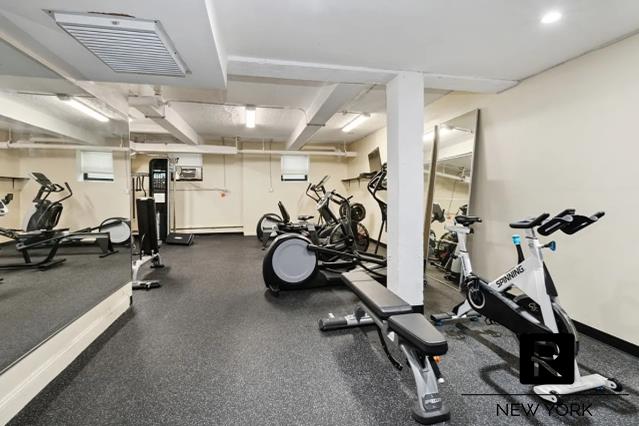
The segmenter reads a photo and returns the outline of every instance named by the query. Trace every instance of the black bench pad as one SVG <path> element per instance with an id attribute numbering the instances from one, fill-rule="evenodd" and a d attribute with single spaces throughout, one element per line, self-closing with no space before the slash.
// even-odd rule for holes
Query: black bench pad
<path id="1" fill-rule="evenodd" d="M 413 313 L 412 307 L 391 291 L 370 277 L 368 281 L 363 281 L 347 282 L 352 291 L 361 299 L 365 306 L 371 310 L 380 319 L 385 320 L 394 315 Z"/>
<path id="2" fill-rule="evenodd" d="M 446 339 L 422 314 L 416 313 L 410 314 L 391 316 L 388 321 L 389 328 L 402 338 L 414 346 L 425 355 L 442 355 L 446 353 L 448 349 Z"/>

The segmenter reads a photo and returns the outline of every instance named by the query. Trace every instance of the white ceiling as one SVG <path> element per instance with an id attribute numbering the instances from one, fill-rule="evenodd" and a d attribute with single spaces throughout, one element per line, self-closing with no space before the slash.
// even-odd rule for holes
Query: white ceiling
<path id="1" fill-rule="evenodd" d="M 188 123 L 204 138 L 217 140 L 223 137 L 231 138 L 238 137 L 243 140 L 258 141 L 263 140 L 286 141 L 297 125 L 305 116 L 305 111 L 313 99 L 317 90 L 317 84 L 313 83 L 268 81 L 264 82 L 253 79 L 229 80 L 227 91 L 200 91 L 196 94 L 187 89 L 172 87 L 162 87 L 162 95 L 179 114 L 187 119 Z M 383 87 L 372 87 L 369 91 L 345 105 L 340 112 L 334 115 L 311 139 L 309 143 L 350 143 L 386 126 L 385 101 L 385 91 Z M 131 124 L 131 131 L 135 133 L 165 133 L 163 129 L 152 121 L 147 119 L 135 119 Z M 356 117 L 358 113 L 369 113 L 371 118 L 349 133 L 344 133 L 341 129 Z M 256 128 L 250 129 L 245 127 L 245 105 L 257 105 Z M 430 104 L 444 95 L 444 91 L 430 90 L 425 93 L 425 105 Z M 120 90 L 129 91 L 134 88 L 121 86 Z M 195 102 L 183 101 L 189 99 Z"/>
<path id="2" fill-rule="evenodd" d="M 639 3 L 635 0 L 462 0 L 449 1 L 435 0 L 269 0 L 214 0 L 225 45 L 230 55 L 397 70 L 407 70 L 467 76 L 519 80 L 629 33 L 639 29 Z M 549 9 L 562 10 L 565 19 L 557 25 L 542 26 L 538 20 Z"/>
<path id="3" fill-rule="evenodd" d="M 493 79 L 498 88 L 502 81 L 520 80 L 633 32 L 639 28 L 639 2 L 632 0 L 460 0 L 451 1 L 431 0 L 191 0 L 179 2 L 168 0 L 141 1 L 111 0 L 107 2 L 92 0 L 0 0 L 0 36 L 19 41 L 20 45 L 74 79 L 109 82 L 105 87 L 121 97 L 158 91 L 199 135 L 206 138 L 235 137 L 251 140 L 288 140 L 301 123 L 324 86 L 330 82 L 346 82 L 369 83 L 387 78 L 390 71 L 415 71 L 458 77 L 472 86 L 476 80 Z M 145 76 L 114 73 L 57 26 L 44 9 L 78 12 L 94 11 L 125 14 L 145 19 L 158 19 L 193 73 L 184 78 Z M 352 142 L 386 125 L 384 85 L 367 84 L 368 90 L 345 105 L 311 138 L 310 143 Z M 45 92 L 48 86 L 38 79 L 56 78 L 26 60 L 12 57 L 13 52 L 0 49 L 0 90 L 17 86 L 15 74 L 33 75 L 33 87 Z M 165 132 L 158 125 L 131 111 L 135 119 L 131 125 L 133 131 L 144 133 Z M 358 113 L 371 113 L 371 118 L 351 133 L 343 133 L 340 129 Z M 560 9 L 565 19 L 553 25 L 545 26 L 539 23 L 540 16 L 550 9 Z M 243 105 L 257 105 L 257 125 L 254 130 L 245 128 Z M 252 63 L 254 68 L 242 75 L 226 75 L 227 64 Z M 426 105 L 448 92 L 442 88 L 426 91 Z M 68 87 L 55 92 L 72 93 Z M 243 66 L 232 66 L 240 74 Z"/>
<path id="4" fill-rule="evenodd" d="M 224 87 L 225 77 L 224 68 L 219 59 L 210 12 L 210 2 L 203 0 L 176 1 L 170 0 L 137 1 L 123 0 L 96 1 L 78 0 L 30 0 L 26 1 L 0 0 L 0 13 L 15 26 L 11 28 L 16 32 L 22 32 L 31 39 L 25 41 L 37 52 L 48 51 L 61 60 L 72 74 L 74 78 L 97 81 L 117 81 L 121 82 L 182 85 L 196 87 Z M 115 73 L 62 30 L 44 10 L 79 12 L 97 12 L 130 15 L 137 18 L 159 20 L 192 73 L 183 78 L 158 77 L 154 76 Z"/>

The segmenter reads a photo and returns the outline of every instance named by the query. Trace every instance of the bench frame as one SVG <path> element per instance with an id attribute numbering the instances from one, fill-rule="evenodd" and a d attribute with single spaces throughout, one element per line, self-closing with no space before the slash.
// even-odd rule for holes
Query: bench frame
<path id="1" fill-rule="evenodd" d="M 393 357 L 388 348 L 389 343 L 399 348 L 404 355 L 415 380 L 417 399 L 412 409 L 413 418 L 421 424 L 430 424 L 443 422 L 450 419 L 450 413 L 439 393 L 438 384 L 445 382 L 433 357 L 423 353 L 401 337 L 398 333 L 390 329 L 388 321 L 380 318 L 363 303 L 359 303 L 353 313 L 339 318 L 329 313 L 329 318 L 319 320 L 320 330 L 324 331 L 365 326 L 375 325 L 383 348 L 392 365 L 399 370 L 403 368 L 402 364 Z M 350 284 L 349 280 L 344 276 L 345 283 Z"/>

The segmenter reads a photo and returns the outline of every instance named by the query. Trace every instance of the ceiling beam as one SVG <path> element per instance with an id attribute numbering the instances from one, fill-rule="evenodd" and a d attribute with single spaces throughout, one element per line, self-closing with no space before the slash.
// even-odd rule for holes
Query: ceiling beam
<path id="1" fill-rule="evenodd" d="M 215 56 L 215 65 L 218 70 L 216 70 L 223 80 L 223 87 L 227 87 L 227 55 L 226 50 L 222 42 L 220 33 L 218 21 L 213 2 L 213 0 L 205 0 L 205 6 L 207 14 L 208 22 L 211 31 L 213 50 L 211 53 Z"/>
<path id="2" fill-rule="evenodd" d="M 287 150 L 299 150 L 309 141 L 311 137 L 325 125 L 331 117 L 338 112 L 350 101 L 365 90 L 368 86 L 360 84 L 332 84 L 334 85 L 323 86 L 318 92 L 312 103 L 298 123 L 294 131 L 288 139 L 286 147 Z"/>
<path id="3" fill-rule="evenodd" d="M 0 93 L 0 116 L 41 130 L 46 133 L 51 133 L 83 143 L 94 145 L 102 145 L 106 144 L 105 139 L 99 136 L 94 132 L 74 125 L 65 120 L 62 120 L 44 111 L 24 102 L 13 96 Z"/>
<path id="4" fill-rule="evenodd" d="M 70 83 L 83 91 L 101 101 L 115 112 L 122 119 L 127 119 L 128 115 L 127 97 L 101 84 L 83 79 L 75 69 L 71 68 L 65 63 L 58 58 L 37 53 L 35 49 L 31 48 L 28 43 L 23 42 L 22 40 L 32 40 L 31 46 L 36 42 L 11 23 L 6 25 L 8 19 L 0 14 L 0 27 L 5 29 L 0 31 L 0 37 L 19 51 L 31 58 Z M 15 31 L 6 31 L 10 28 Z M 75 93 L 69 93 L 71 96 Z"/>
<path id="5" fill-rule="evenodd" d="M 227 70 L 230 75 L 314 81 L 320 81 L 336 83 L 385 84 L 394 78 L 400 71 L 316 63 L 274 60 L 261 58 L 234 56 L 229 56 Z M 497 93 L 514 86 L 519 82 L 512 80 L 493 79 L 474 76 L 461 76 L 431 73 L 421 73 L 424 75 L 425 87 L 432 89 L 455 90 L 482 93 Z"/>
<path id="6" fill-rule="evenodd" d="M 424 87 L 428 89 L 438 89 L 454 91 L 460 91 L 478 93 L 499 93 L 513 87 L 519 83 L 516 81 L 510 80 L 490 79 L 478 77 L 464 76 L 456 76 L 441 74 L 427 73 L 423 73 L 424 77 Z"/>
<path id="7" fill-rule="evenodd" d="M 340 66 L 325 64 L 291 61 L 274 60 L 261 58 L 234 56 L 228 56 L 227 70 L 229 75 L 285 79 L 342 83 L 385 84 L 392 79 L 394 75 L 393 71 L 373 69 L 362 67 Z"/>
<path id="8" fill-rule="evenodd" d="M 129 97 L 128 101 L 130 106 L 136 109 L 153 121 L 181 142 L 192 145 L 199 145 L 204 143 L 204 141 L 182 116 L 169 106 L 158 96 L 140 96 L 136 97 Z"/>

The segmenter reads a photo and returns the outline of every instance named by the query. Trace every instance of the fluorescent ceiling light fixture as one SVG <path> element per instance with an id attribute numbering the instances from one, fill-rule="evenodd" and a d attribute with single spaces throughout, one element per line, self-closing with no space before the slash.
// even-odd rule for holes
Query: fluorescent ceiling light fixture
<path id="1" fill-rule="evenodd" d="M 544 14 L 541 19 L 540 22 L 544 24 L 549 24 L 557 22 L 562 19 L 562 13 L 556 10 L 552 10 Z"/>
<path id="2" fill-rule="evenodd" d="M 61 28 L 116 73 L 126 73 L 179 77 L 183 77 L 190 72 L 158 20 L 147 20 L 115 15 L 91 13 L 71 13 L 55 11 L 49 11 L 50 15 Z"/>
<path id="3" fill-rule="evenodd" d="M 245 107 L 245 111 L 246 115 L 245 124 L 247 128 L 255 128 L 256 122 L 256 107 L 254 106 L 249 105 Z"/>
<path id="4" fill-rule="evenodd" d="M 104 123 L 109 121 L 109 118 L 97 111 L 84 104 L 73 98 L 68 96 L 58 96 L 59 100 L 90 117 L 96 120 Z"/>
<path id="5" fill-rule="evenodd" d="M 342 128 L 342 131 L 347 133 L 353 130 L 364 122 L 370 118 L 370 114 L 364 113 L 365 114 L 360 114 Z"/>

